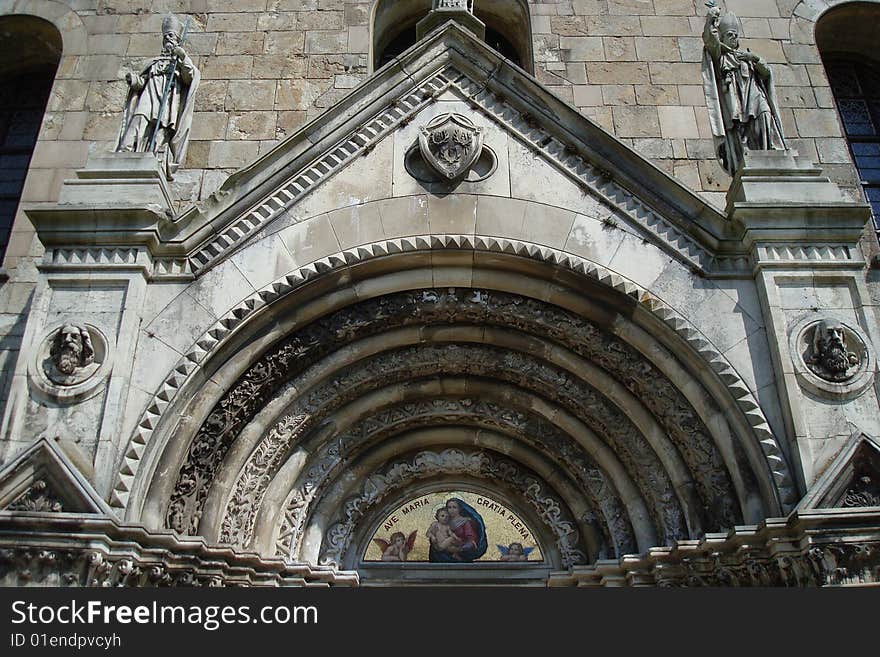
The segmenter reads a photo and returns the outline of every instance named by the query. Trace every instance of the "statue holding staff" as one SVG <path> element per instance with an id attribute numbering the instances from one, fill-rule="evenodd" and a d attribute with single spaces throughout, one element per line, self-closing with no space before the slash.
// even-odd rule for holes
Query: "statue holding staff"
<path id="1" fill-rule="evenodd" d="M 191 127 L 195 94 L 200 78 L 200 73 L 182 46 L 185 36 L 185 30 L 179 19 L 169 14 L 162 21 L 163 42 L 161 55 L 151 60 L 139 73 L 127 73 L 126 77 L 129 87 L 116 152 L 154 152 L 163 164 L 169 178 L 183 162 Z"/>
<path id="2" fill-rule="evenodd" d="M 762 58 L 748 50 L 740 50 L 739 37 L 739 21 L 735 14 L 729 12 L 722 17 L 720 8 L 712 0 L 707 3 L 709 10 L 703 33 L 704 51 L 702 67 L 703 86 L 706 95 L 711 127 L 716 144 L 716 151 L 724 169 L 733 176 L 742 161 L 744 150 L 782 150 L 786 148 L 780 122 L 771 70 Z"/>

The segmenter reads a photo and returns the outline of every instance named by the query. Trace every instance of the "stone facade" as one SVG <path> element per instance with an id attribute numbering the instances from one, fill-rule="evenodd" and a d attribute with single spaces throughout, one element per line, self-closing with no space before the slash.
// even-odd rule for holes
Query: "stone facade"
<path id="1" fill-rule="evenodd" d="M 371 3 L 314 0 L 135 2 L 23 0 L 0 5 L 0 14 L 25 13 L 47 20 L 61 33 L 63 51 L 6 256 L 0 297 L 3 415 L 0 443 L 0 578 L 25 570 L 44 583 L 332 583 L 430 581 L 434 574 L 361 565 L 364 543 L 388 505 L 445 481 L 512 500 L 539 537 L 546 563 L 520 574 L 553 585 L 823 585 L 878 581 L 875 436 L 880 436 L 876 350 L 880 293 L 872 260 L 878 245 L 815 42 L 813 27 L 829 2 L 727 0 L 741 20 L 743 43 L 771 64 L 788 150 L 750 152 L 732 178 L 716 160 L 701 78 L 703 3 L 689 0 L 586 0 L 528 3 L 532 43 L 513 47 L 534 57 L 516 67 L 459 24 L 441 26 L 376 72 Z M 126 92 L 124 76 L 157 55 L 164 10 L 192 17 L 185 50 L 201 74 L 186 159 L 170 180 L 151 153 L 114 153 Z M 39 527 L 66 565 L 33 563 L 32 528 Z M 488 571 L 461 567 L 450 578 L 485 582 Z M 497 2 L 485 2 L 487 28 L 502 30 Z M 71 514 L 88 517 L 79 539 L 67 535 Z M 126 557 L 112 546 L 120 536 L 138 546 Z M 426 15 L 431 3 L 412 2 L 414 18 Z"/>

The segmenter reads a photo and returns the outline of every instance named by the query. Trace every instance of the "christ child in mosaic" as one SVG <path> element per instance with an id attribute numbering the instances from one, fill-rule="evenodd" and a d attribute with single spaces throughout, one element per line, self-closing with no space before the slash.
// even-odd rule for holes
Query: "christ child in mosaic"
<path id="1" fill-rule="evenodd" d="M 460 544 L 461 540 L 457 537 L 450 526 L 450 517 L 448 512 L 445 507 L 440 507 L 435 513 L 435 520 L 430 526 L 426 533 L 432 545 L 437 549 L 448 553 L 452 548 Z"/>

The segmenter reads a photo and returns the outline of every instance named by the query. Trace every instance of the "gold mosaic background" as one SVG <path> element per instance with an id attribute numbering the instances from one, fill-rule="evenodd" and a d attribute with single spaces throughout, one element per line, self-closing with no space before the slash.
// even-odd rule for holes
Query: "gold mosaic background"
<path id="1" fill-rule="evenodd" d="M 454 497 L 462 499 L 476 510 L 482 517 L 486 527 L 488 546 L 486 553 L 476 562 L 496 562 L 501 560 L 502 554 L 497 545 L 508 546 L 513 542 L 520 542 L 525 549 L 532 548 L 527 561 L 534 562 L 543 562 L 543 556 L 533 533 L 520 517 L 507 506 L 484 495 L 461 491 L 445 491 L 420 496 L 407 502 L 396 509 L 384 519 L 373 536 L 364 556 L 364 561 L 381 561 L 382 550 L 373 539 L 377 538 L 388 541 L 393 533 L 400 531 L 408 537 L 413 530 L 417 532 L 415 543 L 406 561 L 413 562 L 428 562 L 429 544 L 426 532 L 435 519 L 435 510 L 444 506 L 447 499 Z"/>

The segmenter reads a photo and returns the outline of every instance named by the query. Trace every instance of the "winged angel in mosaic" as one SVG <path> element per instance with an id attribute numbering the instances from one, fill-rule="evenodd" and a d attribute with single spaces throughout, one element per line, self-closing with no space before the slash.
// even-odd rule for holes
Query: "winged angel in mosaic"
<path id="1" fill-rule="evenodd" d="M 413 530 L 408 537 L 401 532 L 396 532 L 391 535 L 389 541 L 379 538 L 374 538 L 373 540 L 382 552 L 381 561 L 407 561 L 408 556 L 414 546 L 417 535 L 417 531 Z"/>

